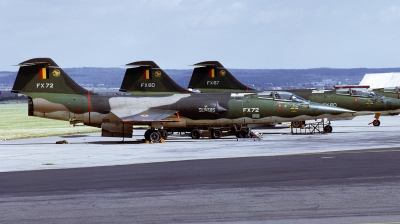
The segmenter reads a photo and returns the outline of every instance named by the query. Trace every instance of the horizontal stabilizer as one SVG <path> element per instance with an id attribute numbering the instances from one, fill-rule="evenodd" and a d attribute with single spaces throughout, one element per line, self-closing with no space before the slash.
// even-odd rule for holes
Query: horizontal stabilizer
<path id="1" fill-rule="evenodd" d="M 48 65 L 48 67 L 56 68 L 60 68 L 59 67 L 52 59 L 48 58 L 34 58 L 20 63 L 16 66 L 30 66 L 35 65 L 44 64 Z"/>
<path id="2" fill-rule="evenodd" d="M 224 66 L 218 61 L 202 61 L 204 62 L 200 62 L 193 65 L 194 66 L 209 66 L 219 68 L 224 68 Z"/>
<path id="3" fill-rule="evenodd" d="M 126 66 L 148 66 L 154 68 L 161 68 L 153 61 L 138 61 L 134 62 L 126 64 Z"/>

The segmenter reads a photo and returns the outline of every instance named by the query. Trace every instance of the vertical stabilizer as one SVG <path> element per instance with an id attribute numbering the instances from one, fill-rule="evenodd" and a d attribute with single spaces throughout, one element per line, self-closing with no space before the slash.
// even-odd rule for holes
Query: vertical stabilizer
<path id="1" fill-rule="evenodd" d="M 204 61 L 193 65 L 196 66 L 202 66 L 194 68 L 192 75 L 188 88 L 193 89 L 199 90 L 203 92 L 251 92 L 255 90 L 248 87 L 237 80 L 222 64 L 217 61 Z"/>
<path id="2" fill-rule="evenodd" d="M 57 65 L 52 59 L 48 58 L 35 58 L 23 62 L 17 65 L 20 66 L 12 91 L 13 92 L 20 93 L 29 95 L 29 93 L 74 93 L 81 94 L 87 91 L 84 88 L 80 86 Z"/>
<path id="3" fill-rule="evenodd" d="M 135 94 L 166 94 L 185 93 L 189 92 L 186 89 L 180 86 L 167 75 L 155 62 L 151 61 L 138 61 L 127 64 L 127 66 L 136 66 L 138 67 L 129 68 L 127 69 L 122 83 L 119 91 L 125 92 L 129 92 Z"/>

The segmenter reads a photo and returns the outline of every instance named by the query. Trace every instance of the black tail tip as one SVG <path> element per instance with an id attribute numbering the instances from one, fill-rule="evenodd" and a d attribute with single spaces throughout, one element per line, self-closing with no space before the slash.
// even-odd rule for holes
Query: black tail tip
<path id="1" fill-rule="evenodd" d="M 193 65 L 196 66 L 211 66 L 219 68 L 224 68 L 224 66 L 218 61 L 202 61 L 204 62 L 200 62 Z"/>
<path id="2" fill-rule="evenodd" d="M 25 61 L 18 64 L 18 66 L 29 66 L 43 64 L 45 65 L 58 67 L 58 65 L 50 58 L 34 58 Z"/>

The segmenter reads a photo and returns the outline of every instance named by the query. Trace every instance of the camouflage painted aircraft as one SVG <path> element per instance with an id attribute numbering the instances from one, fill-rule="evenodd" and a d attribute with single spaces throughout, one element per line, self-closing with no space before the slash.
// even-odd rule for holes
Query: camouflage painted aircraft
<path id="1" fill-rule="evenodd" d="M 127 69 L 121 86 L 120 91 L 127 92 L 137 95 L 151 95 L 158 94 L 163 95 L 168 94 L 187 95 L 193 97 L 197 97 L 211 100 L 221 96 L 228 96 L 223 100 L 219 100 L 215 103 L 210 105 L 219 105 L 227 110 L 236 111 L 238 119 L 245 119 L 242 121 L 238 120 L 230 122 L 223 122 L 217 119 L 217 122 L 211 122 L 207 123 L 214 129 L 219 128 L 215 125 L 227 124 L 225 125 L 237 125 L 243 128 L 243 125 L 252 124 L 257 124 L 276 123 L 290 121 L 298 121 L 335 116 L 341 114 L 350 114 L 353 112 L 339 108 L 336 112 L 331 111 L 334 107 L 314 103 L 310 103 L 291 93 L 283 94 L 278 94 L 271 92 L 267 95 L 260 95 L 256 93 L 231 93 L 227 91 L 224 93 L 192 93 L 188 94 L 189 91 L 181 87 L 172 80 L 157 64 L 152 61 L 138 61 L 126 65 L 137 67 Z M 198 106 L 199 112 L 206 111 L 211 107 L 206 102 L 204 107 Z M 187 123 L 187 127 L 191 129 L 198 129 L 195 123 Z M 169 123 L 163 128 L 173 127 L 177 127 L 175 123 Z M 239 133 L 244 132 L 241 129 Z M 240 136 L 236 133 L 239 138 Z"/>
<path id="2" fill-rule="evenodd" d="M 383 95 L 383 96 L 393 98 L 400 99 L 400 94 L 399 89 L 400 87 L 384 87 L 386 88 L 381 88 L 373 89 L 374 92 L 378 94 Z"/>
<path id="3" fill-rule="evenodd" d="M 332 90 L 288 90 L 290 91 L 312 101 L 327 104 L 325 105 L 337 106 L 357 111 L 356 116 L 362 115 L 375 114 L 373 122 L 368 123 L 376 126 L 380 126 L 380 121 L 379 119 L 381 115 L 397 115 L 400 111 L 400 100 L 395 98 L 387 97 L 378 94 L 372 90 L 364 87 L 358 86 L 337 86 Z"/>
<path id="4" fill-rule="evenodd" d="M 300 90 L 296 89 L 287 91 L 303 98 L 317 103 L 349 109 L 357 112 L 354 116 L 373 114 L 375 114 L 375 120 L 371 123 L 375 126 L 379 126 L 380 124 L 379 118 L 381 114 L 397 114 L 400 110 L 400 100 L 382 96 L 376 93 L 371 90 L 361 86 L 343 86 L 333 90 L 316 90 L 308 89 Z M 194 69 L 192 78 L 189 84 L 189 89 L 195 89 L 204 92 L 211 92 L 220 91 L 224 89 L 228 89 L 228 91 L 241 92 L 245 91 L 258 92 L 253 89 L 247 89 L 247 87 L 235 79 L 232 74 L 217 61 L 207 61 L 195 64 L 195 66 L 203 66 Z M 325 131 L 330 132 L 332 131 L 332 127 L 328 126 Z M 208 75 L 212 72 L 214 75 Z M 260 92 L 257 94 L 262 95 Z M 277 91 L 278 93 L 282 91 Z"/>

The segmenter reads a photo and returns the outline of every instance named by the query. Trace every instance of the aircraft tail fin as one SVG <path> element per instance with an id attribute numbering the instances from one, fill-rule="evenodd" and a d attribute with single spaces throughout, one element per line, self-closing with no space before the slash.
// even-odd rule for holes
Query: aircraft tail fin
<path id="1" fill-rule="evenodd" d="M 168 76 L 155 62 L 151 61 L 138 61 L 127 64 L 127 66 L 135 66 L 135 67 L 127 69 L 122 83 L 119 91 L 125 92 L 129 92 L 135 94 L 165 94 L 186 93 L 189 91 L 179 85 Z"/>
<path id="2" fill-rule="evenodd" d="M 203 92 L 251 92 L 255 90 L 243 84 L 234 77 L 220 62 L 216 61 L 205 61 L 193 65 L 196 66 L 201 66 L 194 69 L 192 75 L 188 88 L 193 89 L 199 90 Z"/>
<path id="3" fill-rule="evenodd" d="M 84 88 L 80 86 L 51 59 L 49 58 L 34 58 L 18 64 L 20 67 L 13 87 L 12 92 L 25 94 L 29 96 L 29 93 L 81 93 L 88 92 Z"/>

